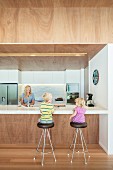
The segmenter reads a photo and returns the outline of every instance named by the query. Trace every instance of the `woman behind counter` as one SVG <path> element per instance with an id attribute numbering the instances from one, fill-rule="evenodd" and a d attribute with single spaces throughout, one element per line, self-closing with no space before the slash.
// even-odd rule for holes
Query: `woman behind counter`
<path id="1" fill-rule="evenodd" d="M 21 104 L 27 107 L 34 105 L 35 101 L 35 99 L 34 95 L 31 91 L 31 86 L 27 85 L 24 90 L 24 91 L 23 95 L 22 93 Z"/>

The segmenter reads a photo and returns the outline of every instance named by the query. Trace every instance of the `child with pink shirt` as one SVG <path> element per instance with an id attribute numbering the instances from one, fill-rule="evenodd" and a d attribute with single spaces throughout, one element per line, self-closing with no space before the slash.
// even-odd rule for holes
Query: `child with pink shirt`
<path id="1" fill-rule="evenodd" d="M 86 111 L 85 107 L 84 109 L 85 104 L 85 100 L 82 98 L 77 98 L 76 100 L 75 98 L 76 105 L 74 109 L 74 112 L 70 117 L 71 122 L 84 123 L 85 121 L 85 115 L 84 115 Z"/>

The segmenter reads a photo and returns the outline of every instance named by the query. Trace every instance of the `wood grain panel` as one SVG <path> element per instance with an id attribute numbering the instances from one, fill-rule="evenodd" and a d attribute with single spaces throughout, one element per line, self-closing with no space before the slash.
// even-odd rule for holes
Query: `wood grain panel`
<path id="1" fill-rule="evenodd" d="M 4 8 L 35 8 L 50 7 L 54 7 L 54 0 L 0 0 L 0 6 Z"/>
<path id="2" fill-rule="evenodd" d="M 6 9 L 6 7 L 4 10 L 0 9 L 0 10 L 2 14 L 0 17 L 1 23 L 0 32 L 1 30 L 0 37 L 1 37 L 0 42 L 12 42 L 10 43 L 19 42 L 42 42 L 44 43 L 53 42 L 53 36 L 52 38 L 53 32 L 53 10 L 52 8 L 36 9 L 27 8 L 25 9 L 19 8 L 21 9 L 15 8 L 10 8 Z"/>
<path id="3" fill-rule="evenodd" d="M 19 147 L 19 149 L 13 145 L 11 147 L 8 145 L 4 147 L 2 146 L 0 150 L 0 169 L 3 170 L 27 170 L 49 170 L 51 169 L 56 170 L 60 169 L 65 170 L 73 170 L 75 169 L 80 170 L 78 169 L 83 170 L 88 169 L 93 170 L 97 169 L 98 170 L 112 170 L 113 164 L 113 157 L 111 154 L 110 156 L 106 154 L 100 146 L 96 145 L 97 146 L 91 145 L 91 149 L 89 149 L 89 152 L 91 157 L 88 161 L 88 164 L 86 165 L 85 166 L 84 161 L 83 154 L 77 154 L 74 157 L 72 165 L 70 162 L 71 156 L 69 157 L 68 158 L 67 154 L 69 150 L 67 149 L 56 149 L 55 152 L 57 162 L 55 163 L 53 158 L 51 154 L 45 155 L 44 165 L 42 168 L 41 163 L 41 154 L 37 154 L 36 160 L 34 162 L 33 159 L 35 153 L 35 149 L 30 147 L 27 145 Z M 29 148 L 25 150 L 26 146 L 28 147 Z"/>
<path id="4" fill-rule="evenodd" d="M 47 44 L 54 43 L 54 44 L 59 43 L 59 44 L 64 43 L 76 43 L 106 43 L 113 42 L 113 33 L 112 29 L 113 23 L 113 8 L 111 7 L 97 8 L 83 7 L 85 8 L 75 7 L 63 7 L 53 8 L 44 7 L 40 8 L 0 8 L 0 43 L 43 43 Z"/>
<path id="5" fill-rule="evenodd" d="M 41 129 L 37 127 L 37 121 L 40 116 L 41 115 L 28 115 L 30 114 L 22 115 L 2 115 L 1 113 L 0 118 L 0 144 L 37 144 L 39 140 L 41 133 Z M 55 124 L 54 128 L 51 129 L 51 134 L 52 140 L 54 144 L 57 148 L 68 148 L 72 140 L 74 133 L 75 129 L 71 127 L 70 128 L 70 124 L 69 119 L 70 115 L 54 115 L 54 120 Z M 99 115 L 86 115 L 86 120 L 88 124 L 88 127 L 84 129 L 83 130 L 84 135 L 87 143 L 90 144 L 98 144 L 99 140 Z"/>
<path id="6" fill-rule="evenodd" d="M 73 56 L 69 57 L 64 57 L 61 56 L 57 57 L 18 57 L 0 57 L 0 69 L 18 69 L 24 71 L 57 71 L 59 70 L 64 71 L 64 70 L 69 69 L 74 70 L 83 68 L 87 66 L 88 64 L 88 58 L 86 57 L 80 57 L 74 58 Z"/>
<path id="7" fill-rule="evenodd" d="M 0 53 L 42 53 L 40 52 L 47 53 L 51 53 L 55 52 L 54 47 L 55 49 L 55 45 L 53 44 L 0 44 Z M 61 46 L 62 48 L 62 45 Z"/>
<path id="8" fill-rule="evenodd" d="M 68 132 L 69 132 L 68 129 L 70 127 L 69 122 L 69 115 L 59 115 L 61 116 L 54 115 L 54 118 L 55 126 L 52 130 L 52 140 L 56 147 L 57 145 L 62 146 L 62 143 L 66 148 L 68 145 L 68 140 L 69 142 L 68 138 L 69 139 L 68 135 L 70 136 Z"/>
<path id="9" fill-rule="evenodd" d="M 41 133 L 41 129 L 38 129 L 37 127 L 37 123 L 40 116 L 41 115 L 28 115 L 28 117 L 26 119 L 26 139 L 27 143 L 36 143 L 37 144 L 40 138 Z"/>
<path id="10" fill-rule="evenodd" d="M 112 32 L 108 32 L 109 28 L 112 28 L 111 22 L 111 18 L 113 17 L 109 11 L 113 11 L 113 8 L 107 9 L 109 8 L 100 8 L 102 9 L 94 8 L 56 8 L 54 14 L 55 21 L 54 32 L 55 30 L 54 38 L 54 42 L 63 43 L 68 42 L 75 43 L 97 43 L 111 42 L 113 42 L 113 37 Z M 112 35 L 111 36 L 111 37 L 108 36 Z M 109 18 L 110 16 L 110 20 Z M 59 26 L 60 24 L 60 28 Z"/>
<path id="11" fill-rule="evenodd" d="M 57 70 L 74 69 L 79 69 L 87 67 L 88 63 L 89 60 L 102 49 L 105 45 L 106 44 L 0 44 L 0 65 L 0 69 L 17 69 L 25 71 L 32 70 L 41 70 L 45 71 L 50 70 Z M 38 53 L 36 52 L 40 53 L 45 52 L 45 54 L 49 52 L 50 53 L 61 53 L 61 56 L 55 56 L 57 57 L 51 56 L 30 56 L 31 55 L 34 53 Z M 87 53 L 87 55 L 83 56 L 72 56 L 68 54 L 68 56 L 62 56 L 62 53 L 71 53 Z M 10 53 L 17 53 L 20 55 L 20 52 L 22 56 L 7 56 Z M 25 52 L 29 52 L 29 56 L 28 56 L 24 56 Z M 6 56 L 4 56 L 3 57 L 1 53 L 5 53 Z"/>
<path id="12" fill-rule="evenodd" d="M 32 55 L 32 53 L 87 53 L 88 57 L 92 57 L 102 49 L 106 44 L 0 44 L 0 56 L 2 56 L 1 53 L 5 53 L 7 55 L 9 53 L 23 53 L 23 55 L 21 54 L 23 57 L 25 52 L 26 53 L 28 53 Z"/>
<path id="13" fill-rule="evenodd" d="M 74 0 L 0 0 L 0 6 L 4 8 L 31 8 L 29 7 L 34 8 L 51 7 L 113 7 L 113 0 L 80 0 L 82 1 Z"/>
<path id="14" fill-rule="evenodd" d="M 54 7 L 98 7 L 96 8 L 101 7 L 113 7 L 113 0 L 108 0 L 110 1 L 106 0 L 54 0 Z"/>

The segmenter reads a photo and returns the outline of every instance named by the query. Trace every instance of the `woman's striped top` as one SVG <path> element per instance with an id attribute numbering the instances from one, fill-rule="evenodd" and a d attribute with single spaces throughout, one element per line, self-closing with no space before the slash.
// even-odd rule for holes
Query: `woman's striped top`
<path id="1" fill-rule="evenodd" d="M 43 120 L 47 121 L 45 120 L 49 121 L 47 120 L 52 120 L 52 114 L 54 111 L 54 106 L 50 103 L 45 102 L 41 103 L 40 109 L 41 113 L 41 118 L 39 119 Z"/>

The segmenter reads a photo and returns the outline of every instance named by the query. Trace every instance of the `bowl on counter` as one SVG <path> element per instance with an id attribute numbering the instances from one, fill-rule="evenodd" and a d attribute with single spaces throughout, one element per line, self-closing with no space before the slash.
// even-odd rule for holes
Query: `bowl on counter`
<path id="1" fill-rule="evenodd" d="M 39 98 L 35 98 L 35 102 L 43 102 L 45 100 L 41 97 L 37 97 Z"/>
<path id="2" fill-rule="evenodd" d="M 64 101 L 62 97 L 58 97 L 60 98 L 56 98 L 55 101 Z"/>

